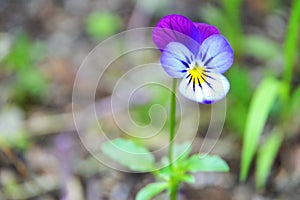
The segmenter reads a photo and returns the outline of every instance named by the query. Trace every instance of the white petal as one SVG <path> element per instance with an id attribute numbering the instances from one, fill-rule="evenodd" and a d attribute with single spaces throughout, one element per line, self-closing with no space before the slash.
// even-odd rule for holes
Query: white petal
<path id="1" fill-rule="evenodd" d="M 162 53 L 161 60 L 162 66 L 164 69 L 171 77 L 176 78 L 181 78 L 185 76 L 187 69 L 188 71 L 189 66 L 194 66 L 195 64 L 195 58 L 193 54 L 191 53 L 189 49 L 182 44 L 177 42 L 171 42 L 171 43 L 167 45 L 167 46 Z"/>
<path id="2" fill-rule="evenodd" d="M 194 101 L 205 104 L 210 104 L 220 100 L 226 96 L 229 90 L 230 86 L 230 84 L 226 77 L 219 73 L 207 72 L 205 79 L 205 82 L 201 83 L 200 85 L 196 85 L 194 86 L 192 81 L 189 82 L 189 78 L 187 78 L 187 76 L 184 77 L 179 86 L 179 91 L 186 97 Z"/>

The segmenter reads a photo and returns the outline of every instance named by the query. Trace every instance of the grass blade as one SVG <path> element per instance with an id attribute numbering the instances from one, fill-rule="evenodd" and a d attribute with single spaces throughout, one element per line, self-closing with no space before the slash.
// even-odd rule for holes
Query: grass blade
<path id="1" fill-rule="evenodd" d="M 263 188 L 265 185 L 266 181 L 271 169 L 273 163 L 283 139 L 283 133 L 279 130 L 275 130 L 268 138 L 266 141 L 259 150 L 258 153 L 256 171 L 256 179 L 255 177 L 256 183 L 256 187 L 259 188 Z"/>
<path id="2" fill-rule="evenodd" d="M 265 125 L 268 115 L 275 100 L 278 94 L 279 87 L 279 83 L 276 79 L 272 78 L 265 78 L 262 82 L 258 87 L 254 94 L 254 95 L 251 101 L 249 110 L 247 114 L 246 124 L 243 141 L 243 147 L 242 152 L 241 165 L 240 180 L 243 181 L 246 179 L 252 159 L 253 159 L 259 139 Z"/>
<path id="3" fill-rule="evenodd" d="M 297 37 L 299 37 L 300 16 L 300 0 L 294 0 L 294 2 L 291 8 L 291 12 L 289 20 L 287 27 L 286 36 L 284 44 L 284 64 L 285 68 L 284 71 L 283 78 L 287 87 L 286 93 L 286 97 L 288 97 L 290 92 L 290 86 L 292 78 L 293 72 L 293 67 L 297 52 L 297 46 L 298 42 L 297 41 Z"/>
<path id="4" fill-rule="evenodd" d="M 149 200 L 153 197 L 157 195 L 163 191 L 168 188 L 168 184 L 165 182 L 156 182 L 158 183 L 153 183 L 149 184 L 143 188 L 138 192 L 136 197 L 135 200 Z"/>

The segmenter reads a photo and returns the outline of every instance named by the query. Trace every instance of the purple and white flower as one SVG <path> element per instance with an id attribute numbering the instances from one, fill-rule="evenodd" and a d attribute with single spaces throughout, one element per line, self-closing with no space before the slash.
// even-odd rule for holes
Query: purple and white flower
<path id="1" fill-rule="evenodd" d="M 220 100 L 226 96 L 230 87 L 229 80 L 222 74 L 230 68 L 233 62 L 233 51 L 230 45 L 223 35 L 221 35 L 216 27 L 203 23 L 193 22 L 187 18 L 181 15 L 171 14 L 173 15 L 168 15 L 161 19 L 153 30 L 153 40 L 158 49 L 162 51 L 161 62 L 163 68 L 172 78 L 183 78 L 179 86 L 179 91 L 186 97 L 197 102 L 205 104 L 210 104 Z"/>

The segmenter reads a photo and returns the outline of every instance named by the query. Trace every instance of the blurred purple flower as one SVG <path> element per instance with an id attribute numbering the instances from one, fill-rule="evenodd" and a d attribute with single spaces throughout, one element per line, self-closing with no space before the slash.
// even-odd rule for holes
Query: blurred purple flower
<path id="1" fill-rule="evenodd" d="M 210 104 L 220 100 L 225 97 L 229 90 L 230 86 L 229 82 L 226 77 L 221 75 L 230 68 L 233 62 L 233 51 L 230 45 L 223 35 L 221 35 L 216 27 L 203 23 L 193 22 L 187 18 L 181 15 L 171 14 L 173 15 L 168 15 L 161 19 L 153 30 L 153 40 L 158 49 L 162 51 L 161 62 L 163 68 L 172 78 L 183 78 L 179 86 L 180 92 L 186 97 L 199 103 Z"/>

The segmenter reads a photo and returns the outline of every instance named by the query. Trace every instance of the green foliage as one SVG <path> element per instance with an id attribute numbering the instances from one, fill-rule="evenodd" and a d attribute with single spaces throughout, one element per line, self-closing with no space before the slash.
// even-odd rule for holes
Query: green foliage
<path id="1" fill-rule="evenodd" d="M 160 193 L 164 190 L 167 189 L 168 185 L 166 182 L 155 182 L 157 183 L 153 183 L 149 184 L 138 192 L 136 198 L 134 199 L 139 200 L 148 200 Z"/>
<path id="2" fill-rule="evenodd" d="M 299 111 L 300 105 L 300 86 L 298 86 L 293 93 L 291 98 L 291 102 L 289 112 L 293 114 L 295 114 Z"/>
<path id="3" fill-rule="evenodd" d="M 90 37 L 97 41 L 102 40 L 114 34 L 119 30 L 121 25 L 121 21 L 120 17 L 113 13 L 103 12 L 92 12 L 88 17 L 86 21 L 86 30 Z"/>
<path id="4" fill-rule="evenodd" d="M 228 172 L 229 170 L 229 168 L 226 162 L 219 157 L 218 156 L 202 155 L 192 155 L 187 161 L 187 171 L 192 172 L 200 172 L 198 171 L 207 172 Z"/>
<path id="5" fill-rule="evenodd" d="M 191 184 L 195 183 L 195 181 L 196 181 L 194 176 L 190 174 L 185 174 L 180 177 L 181 182 L 183 182 Z"/>
<path id="6" fill-rule="evenodd" d="M 253 158 L 260 134 L 266 123 L 266 119 L 276 96 L 280 97 L 277 108 L 278 119 L 282 120 L 276 126 L 270 136 L 259 150 L 257 156 L 256 179 L 256 188 L 263 188 L 270 170 L 282 141 L 289 121 L 295 114 L 295 110 L 299 109 L 300 91 L 299 87 L 291 94 L 291 89 L 294 63 L 297 57 L 298 51 L 297 40 L 299 36 L 300 14 L 300 0 L 295 0 L 292 7 L 287 29 L 284 45 L 284 70 L 282 83 L 273 78 L 265 80 L 260 86 L 256 92 L 252 100 L 245 131 L 243 151 L 242 153 L 241 170 L 240 179 L 245 180 L 247 176 L 250 164 Z M 261 42 L 269 48 L 272 44 L 262 40 Z M 267 50 L 262 44 L 260 48 L 262 52 Z M 266 58 L 272 55 L 262 55 L 262 59 L 268 59 Z M 257 46 L 257 51 L 260 49 Z M 276 52 L 274 50 L 274 57 Z M 255 46 L 259 45 L 258 42 Z M 275 47 L 273 44 L 273 50 Z"/>
<path id="7" fill-rule="evenodd" d="M 188 173 L 192 172 L 190 173 L 201 172 L 228 172 L 229 168 L 225 161 L 221 159 L 221 158 L 217 156 L 203 155 L 193 155 L 189 158 L 185 151 L 185 153 L 174 162 L 172 166 L 167 166 L 159 170 L 158 171 L 156 175 L 161 179 L 168 181 L 172 180 L 172 176 L 177 178 L 177 182 L 184 182 L 193 183 L 195 178 Z M 166 159 L 162 159 L 163 164 L 165 164 Z"/>
<path id="8" fill-rule="evenodd" d="M 266 37 L 259 35 L 248 35 L 244 41 L 243 39 L 243 45 L 244 53 L 246 53 L 248 55 L 252 56 L 261 60 L 269 60 L 273 58 L 278 57 L 281 53 L 281 48 L 279 44 Z"/>
<path id="9" fill-rule="evenodd" d="M 44 78 L 36 66 L 36 63 L 42 58 L 43 46 L 42 44 L 38 42 L 32 43 L 29 38 L 25 33 L 21 33 L 17 35 L 9 53 L 5 58 L 4 56 L 2 63 L 6 71 L 15 75 L 16 80 L 12 88 L 12 97 L 16 103 L 23 105 L 27 100 L 35 101 L 39 101 L 43 97 L 46 86 L 46 82 Z"/>
<path id="10" fill-rule="evenodd" d="M 240 17 L 241 19 L 240 9 L 241 11 L 241 5 L 242 1 L 240 0 L 221 0 L 222 8 L 223 9 L 210 6 L 206 6 L 201 9 L 201 12 L 205 21 L 216 26 L 220 28 L 221 33 L 226 36 L 234 50 L 236 55 L 242 53 L 242 49 L 241 46 L 243 38 L 241 22 Z"/>
<path id="11" fill-rule="evenodd" d="M 283 79 L 286 85 L 285 96 L 286 94 L 285 98 L 288 98 L 290 91 L 290 87 L 292 78 L 293 70 L 293 66 L 298 53 L 297 46 L 297 38 L 299 38 L 300 18 L 300 0 L 294 0 L 294 2 L 291 8 L 291 12 L 287 28 L 285 41 L 284 46 L 284 67 L 285 65 Z"/>
<path id="12" fill-rule="evenodd" d="M 204 172 L 225 172 L 229 171 L 229 167 L 224 160 L 217 156 L 213 156 L 207 155 L 203 156 L 195 155 L 189 157 L 190 150 L 191 150 L 189 142 L 174 145 L 173 157 L 175 161 L 172 165 L 169 165 L 167 157 L 163 157 L 160 164 L 155 164 L 153 155 L 144 147 L 128 139 L 117 138 L 102 145 L 101 149 L 105 155 L 124 166 L 132 170 L 140 172 L 152 171 L 156 177 L 162 181 L 150 184 L 141 189 L 137 194 L 136 199 L 149 199 L 167 189 L 170 191 L 173 185 L 177 185 L 182 182 L 191 183 L 195 183 L 195 178 L 190 173 L 203 171 Z M 165 166 L 160 169 L 156 170 L 161 165 Z"/>
<path id="13" fill-rule="evenodd" d="M 243 1 L 241 0 L 222 0 L 221 2 L 223 6 L 224 11 L 223 9 L 224 14 L 226 17 L 226 22 L 228 25 L 231 24 L 231 26 L 223 26 L 225 30 L 225 31 L 232 42 L 234 44 L 232 44 L 235 50 L 240 50 L 239 41 L 240 43 L 242 39 L 242 35 L 241 16 L 241 6 Z"/>
<path id="14" fill-rule="evenodd" d="M 11 70 L 12 71 L 18 71 L 30 68 L 32 68 L 32 64 L 34 63 L 42 56 L 43 46 L 41 43 L 32 43 L 29 38 L 27 34 L 23 33 L 19 33 L 16 37 L 14 41 L 14 43 L 11 49 L 9 54 L 4 58 L 3 59 L 3 63 L 7 69 Z"/>
<path id="15" fill-rule="evenodd" d="M 182 182 L 192 183 L 195 181 L 193 176 L 192 175 L 187 173 L 187 166 L 185 162 L 187 160 L 178 160 L 174 162 L 172 166 L 170 165 L 163 168 L 162 168 L 156 172 L 156 176 L 160 179 L 165 180 L 165 181 L 170 183 L 171 186 L 172 184 L 171 182 L 179 183 Z"/>
<path id="16" fill-rule="evenodd" d="M 225 161 L 221 159 L 221 158 L 217 156 L 203 155 L 193 155 L 190 157 L 188 157 L 188 152 L 190 151 L 189 146 L 187 149 L 184 143 L 178 146 L 179 145 L 174 146 L 174 149 L 179 149 L 175 147 L 180 147 L 183 153 L 179 153 L 178 159 L 171 165 L 169 165 L 157 171 L 155 174 L 158 178 L 164 180 L 169 183 L 170 186 L 177 185 L 182 182 L 191 183 L 195 183 L 195 178 L 189 173 L 202 172 L 228 172 L 229 168 Z M 167 159 L 167 158 L 161 159 L 164 165 Z M 175 151 L 180 152 L 180 149 Z"/>
<path id="17" fill-rule="evenodd" d="M 123 138 L 118 138 L 107 142 L 103 144 L 101 148 L 104 154 L 116 161 L 132 170 L 142 172 L 146 171 L 153 170 L 154 166 L 154 156 L 144 147 L 136 143 L 131 140 L 121 139 Z"/>
<path id="18" fill-rule="evenodd" d="M 256 179 L 256 187 L 261 188 L 265 187 L 265 183 L 270 172 L 273 163 L 280 146 L 283 139 L 283 135 L 282 131 L 279 130 L 273 131 L 266 141 L 261 147 L 258 152 L 257 161 L 255 181 Z"/>
<path id="19" fill-rule="evenodd" d="M 232 130 L 236 132 L 241 133 L 244 131 L 245 124 L 247 111 L 249 103 L 251 97 L 250 94 L 252 93 L 252 89 L 250 83 L 250 78 L 248 72 L 243 68 L 239 66 L 235 65 L 227 72 L 227 75 L 231 83 L 230 94 L 228 98 L 229 100 L 230 112 L 227 112 L 226 121 L 227 126 Z"/>
<path id="20" fill-rule="evenodd" d="M 21 70 L 17 81 L 16 82 L 15 90 L 14 93 L 17 98 L 18 102 L 22 102 L 26 101 L 26 98 L 37 98 L 37 100 L 41 99 L 43 97 L 46 86 L 46 82 L 44 78 L 41 74 L 37 69 L 30 69 L 26 70 Z"/>
<path id="21" fill-rule="evenodd" d="M 251 101 L 250 107 L 248 112 L 246 124 L 243 141 L 243 145 L 241 162 L 241 166 L 240 179 L 244 181 L 247 176 L 251 162 L 256 151 L 256 148 L 258 144 L 259 138 L 262 132 L 266 122 L 269 113 L 276 98 L 278 94 L 279 88 L 279 83 L 276 79 L 272 78 L 265 78 L 262 82 L 258 87 L 254 94 L 254 95 Z"/>

